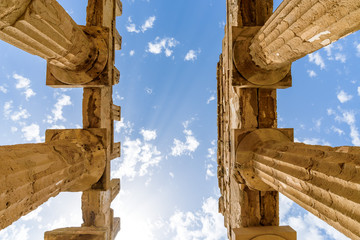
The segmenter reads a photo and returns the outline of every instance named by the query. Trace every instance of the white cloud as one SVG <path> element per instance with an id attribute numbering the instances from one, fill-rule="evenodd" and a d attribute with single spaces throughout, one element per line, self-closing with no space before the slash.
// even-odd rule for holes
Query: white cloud
<path id="1" fill-rule="evenodd" d="M 343 63 L 347 62 L 346 61 L 346 55 L 342 53 L 336 53 L 335 56 L 335 60 L 339 61 Z"/>
<path id="2" fill-rule="evenodd" d="M 27 101 L 30 97 L 37 95 L 36 94 L 31 88 L 30 88 L 26 89 L 23 93 L 25 96 Z"/>
<path id="3" fill-rule="evenodd" d="M 171 155 L 174 156 L 178 156 L 185 155 L 183 154 L 189 155 L 197 149 L 199 145 L 199 143 L 195 137 L 193 135 L 192 131 L 187 129 L 190 122 L 189 121 L 185 121 L 183 124 L 184 128 L 185 128 L 183 132 L 185 135 L 185 140 L 184 142 L 179 140 L 175 138 L 173 141 L 173 145 L 171 149 Z"/>
<path id="4" fill-rule="evenodd" d="M 280 193 L 279 196 L 279 204 L 281 207 L 279 209 L 279 213 L 280 221 L 282 221 L 289 213 L 291 209 L 294 205 L 294 202 Z"/>
<path id="5" fill-rule="evenodd" d="M 342 90 L 338 93 L 337 97 L 338 99 L 341 103 L 344 103 L 351 100 L 353 97 L 353 96 L 348 94 Z"/>
<path id="6" fill-rule="evenodd" d="M 212 94 L 207 101 L 207 104 L 211 104 L 209 103 L 213 101 L 216 100 L 216 98 L 214 94 Z"/>
<path id="7" fill-rule="evenodd" d="M 307 240 L 324 240 L 329 239 L 344 240 L 348 240 L 348 238 L 326 223 L 313 215 L 307 212 L 308 213 L 289 216 L 286 221 L 282 221 L 281 225 L 289 225 L 297 232 L 297 236 L 302 239 Z"/>
<path id="8" fill-rule="evenodd" d="M 336 126 L 332 126 L 331 129 L 332 131 L 336 133 L 340 136 L 344 134 L 344 131 L 340 129 L 335 127 Z"/>
<path id="9" fill-rule="evenodd" d="M 41 206 L 36 209 L 32 211 L 26 215 L 20 218 L 25 221 L 34 221 L 41 222 L 42 220 L 42 216 L 41 218 L 40 214 L 42 210 L 42 207 Z"/>
<path id="10" fill-rule="evenodd" d="M 307 212 L 301 208 L 294 202 L 283 195 L 279 193 L 280 197 L 280 214 L 279 212 L 280 220 L 280 225 L 290 225 L 297 233 L 298 239 L 311 240 L 327 240 L 325 239 L 347 240 L 348 238 L 326 223 L 313 215 L 311 213 Z"/>
<path id="11" fill-rule="evenodd" d="M 141 31 L 136 28 L 136 24 L 133 23 L 131 17 L 128 17 L 128 23 L 126 27 L 126 28 L 128 32 L 133 32 L 138 33 Z"/>
<path id="12" fill-rule="evenodd" d="M 311 70 L 307 70 L 309 77 L 312 77 L 310 78 L 315 77 L 317 76 L 317 75 L 315 71 Z"/>
<path id="13" fill-rule="evenodd" d="M 358 94 L 360 97 L 360 85 L 357 89 Z"/>
<path id="14" fill-rule="evenodd" d="M 35 124 L 31 124 L 31 125 L 26 126 L 21 129 L 22 133 L 23 133 L 23 137 L 28 141 L 34 141 L 39 142 L 41 141 L 40 134 L 40 129 L 39 125 Z"/>
<path id="15" fill-rule="evenodd" d="M 130 181 L 139 176 L 144 176 L 148 174 L 151 174 L 150 169 L 152 167 L 158 166 L 162 158 L 161 152 L 157 148 L 157 147 L 147 141 L 143 141 L 139 139 L 132 140 L 127 136 L 122 144 L 122 150 L 123 152 L 120 164 L 116 171 L 112 172 L 113 176 L 122 178 L 127 177 Z"/>
<path id="16" fill-rule="evenodd" d="M 201 210 L 194 212 L 187 212 L 177 211 L 170 217 L 170 221 L 169 225 L 171 233 L 176 235 L 170 239 L 176 240 L 180 240 L 191 239 L 196 240 L 200 239 L 213 240 L 221 240 L 226 239 L 227 233 L 223 223 L 224 220 L 222 215 L 218 211 L 218 202 L 215 198 L 210 197 L 203 202 Z"/>
<path id="17" fill-rule="evenodd" d="M 360 56 L 360 44 L 357 44 L 356 47 L 357 52 L 357 56 Z"/>
<path id="18" fill-rule="evenodd" d="M 331 59 L 332 55 L 332 50 L 334 46 L 334 44 L 332 44 L 325 46 L 323 49 L 326 51 L 328 59 Z"/>
<path id="19" fill-rule="evenodd" d="M 216 176 L 217 172 L 216 171 L 216 165 L 217 161 L 216 156 L 217 158 L 216 153 L 217 153 L 216 150 L 217 149 L 216 142 L 214 139 L 211 143 L 211 147 L 207 149 L 208 152 L 206 164 L 206 179 L 208 179 L 211 177 L 212 177 Z"/>
<path id="20" fill-rule="evenodd" d="M 11 127 L 11 132 L 13 133 L 17 132 L 18 128 L 14 127 Z"/>
<path id="21" fill-rule="evenodd" d="M 145 90 L 147 94 L 151 95 L 153 92 L 154 91 L 150 88 L 146 87 Z"/>
<path id="22" fill-rule="evenodd" d="M 154 16 L 150 16 L 152 17 L 149 17 L 141 27 L 141 31 L 144 32 L 149 29 L 153 28 L 154 23 L 156 19 L 156 17 Z"/>
<path id="23" fill-rule="evenodd" d="M 332 43 L 332 44 L 325 47 L 324 48 L 324 49 L 327 53 L 327 59 L 330 60 L 334 60 L 339 61 L 343 63 L 345 63 L 347 58 L 345 54 L 343 52 L 343 46 L 337 42 L 336 43 Z M 338 51 L 334 54 L 333 55 L 333 50 Z"/>
<path id="24" fill-rule="evenodd" d="M 14 224 L 12 225 L 11 225 L 5 229 L 0 231 L 0 239 L 5 240 L 30 240 L 28 231 L 29 233 L 30 228 L 27 228 L 25 225 L 17 226 Z"/>
<path id="25" fill-rule="evenodd" d="M 12 107 L 13 102 L 12 99 L 11 101 L 5 102 L 3 109 L 4 113 L 4 116 L 7 118 L 9 118 L 10 113 L 11 114 L 13 106 Z"/>
<path id="26" fill-rule="evenodd" d="M 168 38 L 166 37 L 161 39 L 160 37 L 156 37 L 156 38 L 153 42 L 149 42 L 148 45 L 147 51 L 154 54 L 160 54 L 163 50 L 167 57 L 169 57 L 171 56 L 173 52 L 171 49 L 175 47 L 179 42 L 177 41 L 173 38 Z"/>
<path id="27" fill-rule="evenodd" d="M 309 59 L 309 61 L 317 65 L 322 69 L 326 68 L 325 67 L 325 64 L 323 59 L 319 53 L 320 52 L 314 52 L 316 53 L 312 53 L 308 55 Z"/>
<path id="28" fill-rule="evenodd" d="M 133 56 L 135 53 L 134 49 L 133 51 L 132 49 L 129 53 L 130 56 Z"/>
<path id="29" fill-rule="evenodd" d="M 3 86 L 0 86 L 0 92 L 1 92 L 5 94 L 6 94 L 8 90 Z"/>
<path id="30" fill-rule="evenodd" d="M 56 125 L 51 125 L 51 126 L 47 128 L 49 129 L 65 129 L 66 127 L 62 125 L 58 125 L 54 124 Z M 83 127 L 79 127 L 77 128 L 81 128 Z"/>
<path id="31" fill-rule="evenodd" d="M 176 177 L 175 176 L 173 172 L 169 172 L 169 176 L 172 178 Z"/>
<path id="32" fill-rule="evenodd" d="M 154 16 L 152 16 L 147 19 L 146 20 L 139 30 L 136 25 L 132 20 L 131 17 L 128 17 L 128 22 L 126 28 L 128 32 L 140 33 L 140 29 L 141 29 L 141 32 L 144 32 L 148 30 L 149 29 L 153 28 L 156 17 Z"/>
<path id="33" fill-rule="evenodd" d="M 334 119 L 340 122 L 345 122 L 350 128 L 350 136 L 352 140 L 352 144 L 357 145 L 355 146 L 360 146 L 360 134 L 358 129 L 356 125 L 356 120 L 354 112 L 348 111 L 343 111 L 342 116 L 336 115 Z"/>
<path id="34" fill-rule="evenodd" d="M 202 51 L 198 50 L 198 51 L 193 50 L 189 50 L 186 55 L 184 59 L 186 61 L 193 61 L 197 59 L 197 55 Z"/>
<path id="35" fill-rule="evenodd" d="M 328 110 L 327 108 L 327 113 L 330 117 L 330 115 L 334 115 L 335 113 L 335 111 L 333 109 L 329 108 Z"/>
<path id="36" fill-rule="evenodd" d="M 18 106 L 18 111 L 13 111 L 13 101 L 11 100 L 12 101 L 5 102 L 4 107 L 4 115 L 8 120 L 9 118 L 13 121 L 18 121 L 22 119 L 26 119 L 30 117 L 30 115 L 27 110 L 22 108 L 21 105 L 19 108 Z"/>
<path id="37" fill-rule="evenodd" d="M 127 135 L 131 135 L 131 134 L 133 131 L 133 124 L 131 122 L 123 120 L 125 119 L 123 118 L 121 118 L 121 121 L 117 121 L 115 124 L 115 131 L 118 133 L 122 132 L 123 133 Z"/>
<path id="38" fill-rule="evenodd" d="M 21 108 L 20 106 L 19 111 L 13 112 L 10 117 L 12 121 L 17 121 L 21 119 L 26 119 L 30 117 L 30 115 L 26 109 L 22 109 L 22 106 Z"/>
<path id="39" fill-rule="evenodd" d="M 24 77 L 15 73 L 14 75 L 13 73 L 13 78 L 17 80 L 17 82 L 15 86 L 18 89 L 24 89 L 24 92 L 21 93 L 25 95 L 26 100 L 29 100 L 31 97 L 36 95 L 36 94 L 30 87 L 31 82 L 30 79 Z"/>
<path id="40" fill-rule="evenodd" d="M 17 84 L 15 85 L 17 89 L 20 89 L 25 88 L 25 89 L 30 87 L 30 83 L 31 83 L 30 79 L 29 79 L 17 74 L 13 74 L 13 78 L 17 80 Z"/>
<path id="41" fill-rule="evenodd" d="M 147 130 L 141 129 L 140 134 L 143 136 L 144 140 L 144 141 L 148 141 L 155 140 L 157 136 L 156 130 Z"/>
<path id="42" fill-rule="evenodd" d="M 330 146 L 331 144 L 327 141 L 322 139 L 316 138 L 305 138 L 302 140 L 295 138 L 294 141 L 296 142 L 300 142 L 311 145 L 321 145 Z"/>
<path id="43" fill-rule="evenodd" d="M 63 94 L 64 95 L 60 95 L 60 96 L 57 100 L 57 101 L 52 110 L 52 116 L 48 115 L 47 118 L 47 122 L 51 124 L 55 123 L 59 120 L 66 121 L 66 120 L 63 116 L 63 108 L 72 104 L 70 96 Z"/>

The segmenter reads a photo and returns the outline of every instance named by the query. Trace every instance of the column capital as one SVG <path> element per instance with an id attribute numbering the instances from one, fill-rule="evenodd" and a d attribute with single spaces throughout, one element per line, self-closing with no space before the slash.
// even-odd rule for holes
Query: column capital
<path id="1" fill-rule="evenodd" d="M 235 164 L 234 168 L 238 170 L 239 174 L 237 177 L 242 179 L 250 189 L 262 191 L 273 191 L 275 190 L 263 182 L 255 173 L 253 165 L 253 152 L 262 144 L 270 141 L 279 142 L 292 142 L 293 134 L 293 129 L 277 129 L 267 128 L 265 129 L 260 129 L 246 130 L 234 129 L 232 132 L 232 136 L 234 147 L 232 150 L 232 155 L 235 160 Z"/>

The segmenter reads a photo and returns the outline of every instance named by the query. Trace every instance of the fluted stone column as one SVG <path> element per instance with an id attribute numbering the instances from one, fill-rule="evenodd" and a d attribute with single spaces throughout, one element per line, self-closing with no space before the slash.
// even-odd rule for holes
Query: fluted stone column
<path id="1" fill-rule="evenodd" d="M 77 70 L 87 67 L 96 57 L 96 52 L 92 42 L 72 19 L 56 0 L 5 0 L 0 2 L 0 39 L 32 54 L 37 55 L 49 61 L 50 63 L 59 67 L 71 70 Z"/>
<path id="2" fill-rule="evenodd" d="M 54 197 L 62 191 L 84 191 L 90 188 L 93 184 L 97 182 L 104 172 L 105 164 L 105 150 L 103 144 L 99 141 L 97 136 L 85 130 L 66 130 L 57 134 L 53 134 L 46 143 L 32 144 L 25 144 L 0 147 L 0 229 L 2 229 L 47 201 L 50 197 Z M 79 140 L 74 140 L 76 135 Z"/>
<path id="3" fill-rule="evenodd" d="M 242 165 L 241 170 L 241 174 L 246 180 L 247 184 L 255 189 L 259 188 L 263 189 L 265 184 L 271 188 L 270 190 L 277 190 L 294 201 L 307 210 L 328 223 L 352 239 L 360 239 L 360 147 L 338 147 L 334 148 L 325 146 L 316 146 L 299 143 L 294 143 L 278 130 L 270 129 L 261 129 L 248 134 L 240 143 L 237 149 L 237 162 Z"/>
<path id="4" fill-rule="evenodd" d="M 250 47 L 250 53 L 254 62 L 263 69 L 278 69 L 323 47 L 351 33 L 360 29 L 360 1 L 356 0 L 284 0 L 275 12 L 255 36 Z"/>

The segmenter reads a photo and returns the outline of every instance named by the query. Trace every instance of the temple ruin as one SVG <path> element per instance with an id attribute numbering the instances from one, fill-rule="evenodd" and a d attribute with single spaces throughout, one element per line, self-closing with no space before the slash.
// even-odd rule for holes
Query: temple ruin
<path id="1" fill-rule="evenodd" d="M 121 49 L 121 37 L 116 29 L 115 18 L 123 13 L 120 0 L 88 0 L 86 26 L 78 26 L 56 0 L 5 0 L 0 2 L 0 39 L 13 45 L 27 52 L 41 57 L 47 60 L 46 85 L 58 88 L 83 88 L 83 129 L 47 130 L 45 136 L 45 143 L 4 146 L 0 147 L 1 157 L 0 179 L 2 183 L 0 189 L 0 229 L 5 228 L 24 215 L 35 209 L 46 201 L 62 192 L 82 192 L 82 207 L 83 223 L 81 227 L 63 228 L 45 233 L 45 240 L 77 239 L 114 240 L 120 229 L 120 218 L 115 217 L 110 205 L 120 190 L 120 180 L 110 178 L 110 161 L 120 156 L 120 143 L 114 143 L 114 121 L 120 121 L 120 107 L 113 104 L 112 95 L 112 86 L 118 83 L 120 75 L 114 64 L 115 50 Z"/>
<path id="2" fill-rule="evenodd" d="M 218 177 L 221 194 L 219 201 L 219 210 L 224 216 L 224 222 L 230 240 L 267 240 L 296 239 L 296 233 L 290 226 L 279 226 L 279 192 L 283 194 L 352 239 L 360 239 L 360 147 L 341 147 L 315 146 L 294 142 L 293 129 L 277 129 L 276 89 L 286 89 L 292 86 L 291 65 L 294 61 L 360 29 L 360 0 L 284 0 L 277 10 L 273 13 L 273 0 L 227 0 L 227 20 L 222 52 L 217 68 L 218 92 Z M 122 14 L 121 0 L 88 0 L 86 26 L 77 25 L 56 0 L 2 0 L 0 4 L 0 39 L 28 52 L 47 60 L 46 85 L 57 88 L 83 88 L 83 129 L 46 130 L 45 143 L 0 146 L 0 228 L 1 230 L 61 192 L 82 192 L 82 206 L 83 224 L 79 227 L 64 228 L 46 232 L 44 236 L 45 240 L 83 239 L 114 240 L 120 229 L 120 218 L 115 217 L 110 205 L 120 190 L 120 180 L 110 178 L 110 161 L 120 156 L 120 143 L 114 143 L 114 121 L 120 121 L 120 107 L 112 103 L 112 87 L 119 82 L 120 74 L 114 65 L 115 50 L 120 50 L 122 40 L 116 28 L 115 19 Z"/>
<path id="3" fill-rule="evenodd" d="M 291 65 L 294 61 L 360 29 L 360 1 L 354 0 L 284 0 L 273 13 L 273 0 L 227 0 L 227 20 L 220 58 L 217 69 L 218 89 L 218 178 L 222 196 L 219 200 L 219 210 L 224 216 L 229 239 L 233 240 L 268 239 L 296 239 L 296 232 L 287 226 L 279 227 L 279 192 L 291 199 L 350 238 L 360 240 L 360 147 L 340 147 L 314 146 L 294 142 L 293 129 L 277 129 L 276 89 L 292 87 Z"/>

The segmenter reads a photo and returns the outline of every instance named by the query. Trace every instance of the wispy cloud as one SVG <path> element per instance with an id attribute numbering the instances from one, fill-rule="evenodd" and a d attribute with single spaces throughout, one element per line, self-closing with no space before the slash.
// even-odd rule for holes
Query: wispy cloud
<path id="1" fill-rule="evenodd" d="M 22 94 L 24 94 L 26 99 L 27 100 L 28 100 L 32 97 L 36 95 L 36 94 L 30 87 L 31 83 L 30 79 L 24 77 L 15 73 L 14 75 L 13 73 L 13 78 L 17 80 L 16 86 L 15 84 L 16 89 L 21 89 L 23 90 Z"/>
<path id="2" fill-rule="evenodd" d="M 211 95 L 207 101 L 207 104 L 211 104 L 209 103 L 213 101 L 216 99 L 215 95 Z"/>
<path id="3" fill-rule="evenodd" d="M 309 240 L 321 240 L 328 239 L 345 240 L 349 239 L 329 225 L 312 214 L 303 210 L 296 204 L 292 201 L 281 194 L 280 195 L 280 225 L 289 225 L 296 231 L 299 238 Z"/>
<path id="4" fill-rule="evenodd" d="M 132 18 L 130 17 L 128 17 L 128 22 L 126 28 L 128 32 L 140 33 L 139 32 L 141 31 L 136 28 L 136 24 L 132 22 Z"/>
<path id="5" fill-rule="evenodd" d="M 67 120 L 63 117 L 63 108 L 72 104 L 70 96 L 63 94 L 58 97 L 57 101 L 52 110 L 52 117 L 51 115 L 47 115 L 47 119 L 46 121 L 51 124 L 53 124 L 60 120 L 65 121 Z"/>
<path id="6" fill-rule="evenodd" d="M 145 90 L 146 93 L 150 95 L 154 92 L 153 91 L 151 88 L 146 87 Z"/>
<path id="7" fill-rule="evenodd" d="M 145 20 L 145 22 L 141 25 L 142 26 L 138 29 L 135 23 L 134 24 L 131 17 L 128 17 L 128 22 L 126 28 L 128 32 L 138 33 L 147 31 L 149 29 L 153 28 L 156 17 L 154 16 L 150 16 L 149 18 Z"/>
<path id="8" fill-rule="evenodd" d="M 149 141 L 154 140 L 158 137 L 157 136 L 156 130 L 149 130 L 141 129 L 140 134 L 143 136 L 144 140 L 145 141 Z"/>
<path id="9" fill-rule="evenodd" d="M 4 114 L 5 118 L 10 119 L 15 122 L 20 120 L 29 118 L 31 116 L 29 112 L 25 109 L 22 108 L 22 106 L 19 106 L 17 111 L 13 111 L 13 101 L 11 100 L 12 101 L 5 102 L 3 109 L 4 109 Z"/>
<path id="10" fill-rule="evenodd" d="M 341 116 L 337 115 L 335 116 L 335 120 L 342 122 L 345 122 L 350 128 L 350 136 L 354 145 L 359 146 L 360 144 L 360 134 L 358 129 L 356 125 L 356 121 L 355 114 L 353 111 L 343 111 Z"/>
<path id="11" fill-rule="evenodd" d="M 325 67 L 325 65 L 324 61 L 319 52 L 316 52 L 308 55 L 309 59 L 309 62 L 313 63 L 320 67 L 322 69 L 326 68 Z"/>
<path id="12" fill-rule="evenodd" d="M 331 144 L 327 141 L 323 139 L 317 138 L 308 138 L 300 139 L 296 138 L 295 137 L 294 142 L 300 142 L 311 145 L 323 145 L 330 146 Z"/>
<path id="13" fill-rule="evenodd" d="M 332 125 L 331 130 L 339 135 L 339 136 L 344 135 L 344 131 L 334 126 L 333 127 Z"/>
<path id="14" fill-rule="evenodd" d="M 310 78 L 311 77 L 312 78 L 317 76 L 316 72 L 312 70 L 307 70 L 307 72 Z"/>
<path id="15" fill-rule="evenodd" d="M 31 124 L 27 126 L 24 126 L 21 130 L 23 134 L 23 138 L 28 141 L 34 141 L 39 142 L 41 141 L 40 132 L 40 128 L 38 124 Z"/>
<path id="16" fill-rule="evenodd" d="M 202 53 L 201 52 L 201 50 L 196 50 L 198 51 L 193 50 L 189 50 L 186 55 L 184 59 L 186 61 L 195 61 L 197 58 L 198 54 Z"/>
<path id="17" fill-rule="evenodd" d="M 193 132 L 192 131 L 188 129 L 189 121 L 187 121 L 183 123 L 184 128 L 183 132 L 185 135 L 185 141 L 182 141 L 175 138 L 173 141 L 173 145 L 171 148 L 171 155 L 174 156 L 189 155 L 197 149 L 200 144 L 193 134 Z"/>
<path id="18" fill-rule="evenodd" d="M 218 211 L 218 202 L 214 197 L 210 197 L 203 202 L 201 210 L 194 212 L 188 212 L 176 211 L 170 218 L 170 222 L 169 224 L 170 230 L 174 235 L 172 239 L 176 240 L 193 239 L 199 239 L 214 240 L 225 239 L 227 231 L 223 223 L 224 220 L 222 215 Z"/>
<path id="19" fill-rule="evenodd" d="M 338 100 L 342 103 L 344 103 L 350 101 L 353 97 L 353 96 L 349 94 L 342 90 L 337 94 L 337 96 Z"/>
<path id="20" fill-rule="evenodd" d="M 151 167 L 158 166 L 163 157 L 160 152 L 155 145 L 149 142 L 150 140 L 148 136 L 143 136 L 144 140 L 138 138 L 133 140 L 128 137 L 127 136 L 122 144 L 122 149 L 123 153 L 121 163 L 117 169 L 112 174 L 117 177 L 123 178 L 126 177 L 129 181 L 134 180 L 135 177 L 140 176 L 144 176 L 148 174 Z"/>
<path id="21" fill-rule="evenodd" d="M 24 225 L 17 226 L 13 225 L 12 225 L 1 231 L 0 232 L 0 239 L 4 239 L 19 240 L 28 240 L 30 239 L 29 234 L 30 228 L 29 228 Z"/>
<path id="22" fill-rule="evenodd" d="M 154 23 L 156 19 L 156 17 L 154 16 L 150 16 L 152 17 L 149 17 L 141 27 L 141 31 L 144 32 L 148 30 L 149 29 L 153 28 Z"/>
<path id="23" fill-rule="evenodd" d="M 117 121 L 115 124 L 115 132 L 120 133 L 122 133 L 126 135 L 131 135 L 133 131 L 133 123 L 132 123 L 129 121 L 125 121 L 124 118 L 121 118 L 121 121 Z"/>
<path id="24" fill-rule="evenodd" d="M 208 147 L 208 152 L 206 164 L 206 179 L 208 179 L 211 177 L 217 176 L 216 175 L 216 162 L 217 164 L 216 157 L 216 148 L 217 150 L 216 142 L 214 139 L 211 143 L 211 147 L 209 149 Z"/>
<path id="25" fill-rule="evenodd" d="M 7 88 L 3 86 L 0 86 L 0 92 L 4 93 L 5 95 L 8 91 Z"/>
<path id="26" fill-rule="evenodd" d="M 147 51 L 153 54 L 160 54 L 163 50 L 167 57 L 170 57 L 172 55 L 173 51 L 172 49 L 178 45 L 179 43 L 178 41 L 173 38 L 164 37 L 166 38 L 155 37 L 157 38 L 152 42 L 149 42 L 148 45 Z"/>

